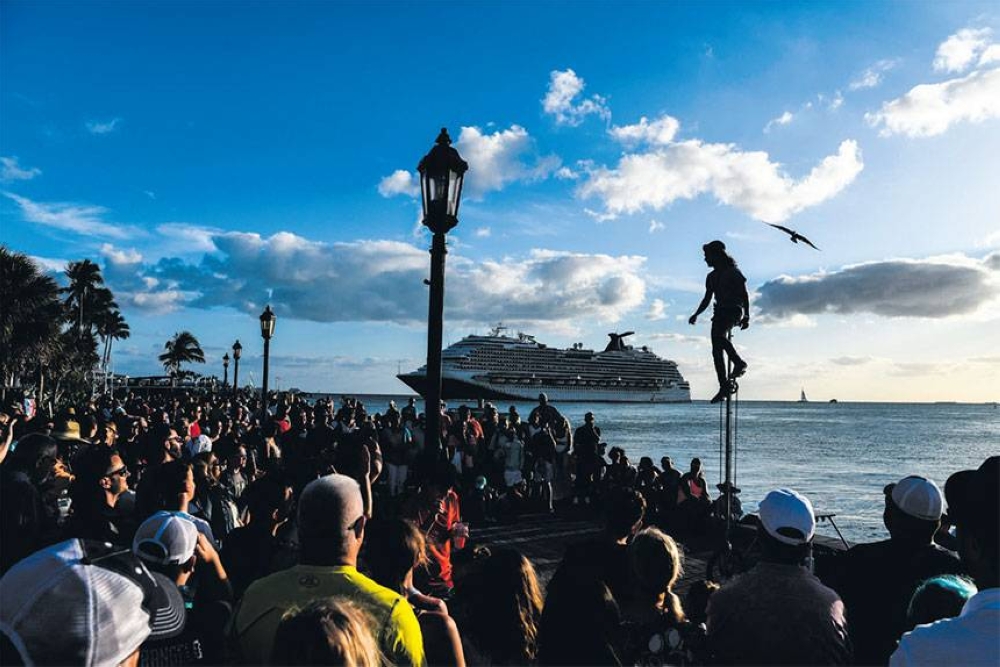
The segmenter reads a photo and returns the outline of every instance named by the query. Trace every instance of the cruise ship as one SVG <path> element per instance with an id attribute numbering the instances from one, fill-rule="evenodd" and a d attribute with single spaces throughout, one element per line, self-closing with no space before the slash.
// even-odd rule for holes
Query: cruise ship
<path id="1" fill-rule="evenodd" d="M 609 343 L 603 351 L 596 352 L 577 343 L 568 349 L 559 349 L 537 342 L 533 336 L 523 333 L 508 335 L 506 327 L 498 325 L 487 335 L 470 335 L 442 351 L 442 399 L 481 399 L 534 400 L 544 391 L 550 400 L 568 402 L 690 402 L 690 385 L 681 375 L 675 362 L 660 358 L 645 346 L 637 348 L 625 344 L 625 338 L 635 332 L 611 333 Z M 425 366 L 413 372 L 398 374 L 398 378 L 423 396 L 427 372 Z"/>

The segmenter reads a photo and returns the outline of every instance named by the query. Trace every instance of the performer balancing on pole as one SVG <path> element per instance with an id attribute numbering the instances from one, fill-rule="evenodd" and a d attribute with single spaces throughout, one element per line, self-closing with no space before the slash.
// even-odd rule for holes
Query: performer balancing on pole
<path id="1" fill-rule="evenodd" d="M 737 267 L 735 260 L 727 253 L 723 241 L 715 240 L 703 246 L 705 262 L 713 269 L 706 278 L 706 293 L 696 311 L 689 319 L 689 324 L 694 325 L 698 316 L 708 308 L 714 294 L 715 298 L 711 334 L 713 360 L 720 388 L 717 394 L 711 399 L 711 403 L 717 403 L 729 396 L 732 390 L 731 380 L 744 375 L 748 365 L 737 353 L 729 338 L 730 331 L 737 323 L 743 331 L 749 327 L 749 300 L 746 288 L 746 279 Z M 727 377 L 723 350 L 733 364 L 731 375 Z"/>

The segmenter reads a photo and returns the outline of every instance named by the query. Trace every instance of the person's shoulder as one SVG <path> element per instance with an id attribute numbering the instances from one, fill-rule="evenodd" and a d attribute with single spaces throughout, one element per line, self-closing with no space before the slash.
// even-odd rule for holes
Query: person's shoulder
<path id="1" fill-rule="evenodd" d="M 352 586 L 356 589 L 357 596 L 364 598 L 367 603 L 383 609 L 388 612 L 397 613 L 397 608 L 402 607 L 410 608 L 408 604 L 399 605 L 400 601 L 406 602 L 401 594 L 380 584 L 366 575 L 356 570 L 350 570 L 345 573 Z"/>

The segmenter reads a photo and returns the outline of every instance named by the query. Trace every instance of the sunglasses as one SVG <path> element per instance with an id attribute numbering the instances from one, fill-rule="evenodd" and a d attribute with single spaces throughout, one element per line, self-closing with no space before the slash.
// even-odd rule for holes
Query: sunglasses
<path id="1" fill-rule="evenodd" d="M 126 477 L 129 475 L 129 471 L 126 465 L 124 465 L 119 468 L 115 470 L 111 471 L 106 474 L 107 477 L 117 476 Z"/>

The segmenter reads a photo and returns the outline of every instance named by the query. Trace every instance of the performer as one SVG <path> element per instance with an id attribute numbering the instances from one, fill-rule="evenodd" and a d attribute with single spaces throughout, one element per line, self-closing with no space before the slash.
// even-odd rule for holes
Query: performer
<path id="1" fill-rule="evenodd" d="M 711 334 L 713 360 L 720 388 L 717 394 L 711 399 L 711 403 L 718 403 L 730 395 L 732 386 L 731 380 L 744 375 L 748 364 L 740 357 L 729 339 L 729 331 L 738 323 L 742 331 L 749 327 L 749 299 L 746 287 L 746 279 L 737 267 L 735 260 L 727 254 L 723 241 L 715 240 L 703 246 L 705 262 L 713 269 L 706 278 L 706 292 L 696 311 L 689 319 L 689 324 L 694 325 L 698 316 L 708 308 L 714 294 L 715 298 Z M 734 365 L 731 374 L 727 379 L 723 350 Z"/>

